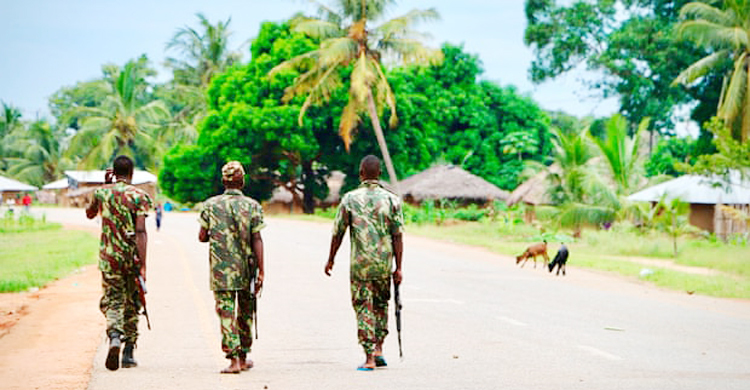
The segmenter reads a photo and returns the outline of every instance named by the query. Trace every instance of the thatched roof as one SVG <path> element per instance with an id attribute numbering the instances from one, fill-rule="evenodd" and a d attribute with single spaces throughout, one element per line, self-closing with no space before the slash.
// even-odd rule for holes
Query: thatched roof
<path id="1" fill-rule="evenodd" d="M 0 192 L 4 192 L 4 191 L 8 192 L 27 191 L 34 191 L 38 189 L 38 188 L 6 177 L 0 176 Z"/>
<path id="2" fill-rule="evenodd" d="M 558 164 L 554 164 L 549 167 L 539 172 L 517 187 L 511 194 L 506 203 L 510 206 L 522 201 L 527 204 L 536 205 L 550 203 L 549 195 L 547 193 L 549 186 L 547 179 L 550 173 L 560 173 L 561 170 Z"/>
<path id="3" fill-rule="evenodd" d="M 411 176 L 399 182 L 399 189 L 405 198 L 411 197 L 414 201 L 421 201 L 431 199 L 492 200 L 491 199 L 507 200 L 510 194 L 478 176 L 472 174 L 459 167 L 450 165 L 439 165 Z"/>
<path id="4" fill-rule="evenodd" d="M 750 181 L 742 179 L 737 171 L 732 173 L 729 182 L 719 177 L 710 178 L 696 175 L 685 175 L 642 190 L 629 196 L 628 200 L 638 201 L 658 202 L 663 194 L 669 199 L 678 197 L 685 202 L 695 204 L 750 204 Z"/>

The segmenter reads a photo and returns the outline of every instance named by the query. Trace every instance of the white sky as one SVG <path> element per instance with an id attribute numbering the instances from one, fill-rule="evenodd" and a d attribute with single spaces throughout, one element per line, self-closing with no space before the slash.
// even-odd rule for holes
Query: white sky
<path id="1" fill-rule="evenodd" d="M 231 48 L 256 35 L 263 20 L 280 21 L 307 7 L 304 0 L 151 0 L 0 0 L 3 21 L 0 25 L 0 100 L 20 107 L 26 119 L 48 114 L 47 98 L 61 87 L 101 76 L 101 65 L 108 63 L 122 64 L 145 53 L 159 72 L 158 80 L 166 80 L 171 75 L 162 66 L 165 56 L 165 45 L 179 27 L 197 27 L 196 13 L 203 12 L 212 23 L 231 17 Z M 617 108 L 616 100 L 595 98 L 580 82 L 583 73 L 566 75 L 555 81 L 534 87 L 527 78 L 532 56 L 531 50 L 523 45 L 523 34 L 526 23 L 523 9 L 525 0 L 401 0 L 391 16 L 398 16 L 414 8 L 436 8 L 443 18 L 439 21 L 419 26 L 418 30 L 430 33 L 434 39 L 430 44 L 436 47 L 445 42 L 464 45 L 466 51 L 479 55 L 485 69 L 484 78 L 516 86 L 519 92 L 529 95 L 546 110 L 561 110 L 579 116 L 593 114 L 599 116 L 612 114 Z M 249 52 L 245 49 L 243 60 L 249 60 Z"/>

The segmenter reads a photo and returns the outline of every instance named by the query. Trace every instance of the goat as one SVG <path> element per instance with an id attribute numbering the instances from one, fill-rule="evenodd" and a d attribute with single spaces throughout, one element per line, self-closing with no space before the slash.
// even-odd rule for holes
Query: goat
<path id="1" fill-rule="evenodd" d="M 523 267 L 530 257 L 533 257 L 534 263 L 534 268 L 536 268 L 536 257 L 540 255 L 545 259 L 544 265 L 546 266 L 549 261 L 549 258 L 547 254 L 547 243 L 545 239 L 543 243 L 535 244 L 528 247 L 524 253 L 516 257 L 516 264 L 520 263 L 523 260 L 521 267 Z"/>
<path id="2" fill-rule="evenodd" d="M 563 276 L 567 275 L 566 274 L 566 264 L 568 257 L 569 253 L 567 247 L 561 243 L 561 246 L 552 262 L 549 265 L 549 272 L 552 272 L 555 266 L 558 267 L 556 275 L 560 275 L 560 270 L 562 269 Z"/>

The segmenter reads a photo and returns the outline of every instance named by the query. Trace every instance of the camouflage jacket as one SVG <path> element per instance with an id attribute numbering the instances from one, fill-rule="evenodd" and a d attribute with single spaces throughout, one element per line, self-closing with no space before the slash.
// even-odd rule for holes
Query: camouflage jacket
<path id="1" fill-rule="evenodd" d="M 102 272 L 111 273 L 120 272 L 133 266 L 136 252 L 135 237 L 135 216 L 147 216 L 149 211 L 153 206 L 152 200 L 147 193 L 140 189 L 123 182 L 117 182 L 116 184 L 95 190 L 94 197 L 99 202 L 102 221 L 102 230 L 100 244 L 100 255 L 99 268 Z"/>
<path id="2" fill-rule="evenodd" d="M 264 226 L 262 209 L 259 203 L 251 198 L 244 196 L 240 190 L 230 189 L 223 194 L 210 198 L 203 203 L 199 218 L 200 225 L 208 232 L 209 238 L 210 284 L 212 290 L 217 291 L 246 289 L 250 287 L 250 272 L 249 261 L 252 254 L 251 243 L 251 234 L 260 231 Z"/>
<path id="3" fill-rule="evenodd" d="M 358 189 L 351 191 L 344 195 L 338 209 L 334 223 L 333 234 L 338 235 L 344 233 L 350 227 L 351 257 L 350 276 L 351 280 L 369 280 L 386 279 L 390 276 L 394 254 L 392 242 L 392 235 L 402 232 L 404 222 L 400 198 L 382 187 L 376 180 L 362 182 Z"/>

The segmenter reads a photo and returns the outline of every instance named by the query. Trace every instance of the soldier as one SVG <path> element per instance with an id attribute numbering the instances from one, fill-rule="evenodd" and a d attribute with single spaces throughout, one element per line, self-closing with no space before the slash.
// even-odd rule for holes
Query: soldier
<path id="1" fill-rule="evenodd" d="M 344 195 L 338 209 L 335 220 L 328 261 L 325 267 L 325 274 L 331 276 L 335 256 L 341 244 L 346 228 L 350 227 L 351 254 L 350 275 L 352 303 L 357 317 L 359 343 L 363 347 L 366 357 L 365 362 L 356 369 L 362 371 L 372 371 L 376 367 L 387 367 L 382 348 L 383 342 L 388 333 L 388 302 L 390 298 L 390 277 L 393 257 L 396 263 L 393 278 L 395 285 L 402 281 L 402 240 L 403 216 L 400 198 L 382 187 L 378 180 L 381 173 L 380 160 L 371 154 L 361 160 L 359 173 L 361 184 L 359 188 Z"/>
<path id="2" fill-rule="evenodd" d="M 215 294 L 216 310 L 220 320 L 222 336 L 222 349 L 231 364 L 220 372 L 236 374 L 253 367 L 253 361 L 246 358 L 251 348 L 254 301 L 263 284 L 264 272 L 263 242 L 260 232 L 264 225 L 261 205 L 257 201 L 243 195 L 241 191 L 244 185 L 244 169 L 238 161 L 232 161 L 222 166 L 222 180 L 226 190 L 223 194 L 210 198 L 204 202 L 199 219 L 200 224 L 199 241 L 210 243 L 210 285 Z"/>
<path id="3" fill-rule="evenodd" d="M 116 184 L 98 189 L 94 192 L 93 200 L 86 210 L 87 218 L 94 219 L 101 212 L 102 226 L 99 267 L 102 273 L 103 296 L 100 302 L 100 308 L 107 320 L 107 333 L 109 337 L 109 349 L 105 364 L 109 370 L 117 370 L 120 365 L 120 352 L 121 342 L 125 343 L 122 355 L 122 366 L 126 368 L 137 366 L 132 354 L 138 338 L 138 314 L 140 302 L 136 285 L 136 280 L 140 274 L 145 281 L 146 272 L 147 235 L 145 221 L 149 210 L 153 207 L 151 198 L 143 191 L 131 185 L 133 170 L 133 162 L 128 156 L 119 156 L 114 160 L 112 169 L 108 169 L 105 175 L 105 184 L 111 184 L 113 175 Z"/>

